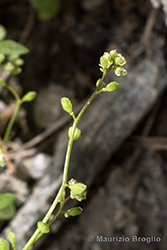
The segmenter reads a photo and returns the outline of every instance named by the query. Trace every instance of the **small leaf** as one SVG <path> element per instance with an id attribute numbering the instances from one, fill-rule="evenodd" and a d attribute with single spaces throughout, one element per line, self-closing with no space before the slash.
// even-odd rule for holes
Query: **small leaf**
<path id="1" fill-rule="evenodd" d="M 0 250 L 9 250 L 10 248 L 8 241 L 4 240 L 6 239 L 0 238 Z"/>
<path id="2" fill-rule="evenodd" d="M 73 140 L 78 140 L 81 136 L 81 130 L 80 129 L 76 127 L 75 130 L 73 138 Z M 70 127 L 68 131 L 68 133 L 69 139 L 71 137 L 72 129 L 74 127 Z"/>
<path id="3" fill-rule="evenodd" d="M 16 236 L 14 232 L 10 231 L 7 233 L 7 236 L 9 240 L 12 245 L 13 249 L 16 249 L 15 245 L 16 243 Z"/>
<path id="4" fill-rule="evenodd" d="M 101 66 L 105 69 L 107 69 L 108 65 L 108 62 L 106 58 L 102 56 L 101 58 L 100 56 L 100 62 Z"/>
<path id="5" fill-rule="evenodd" d="M 115 90 L 119 87 L 119 84 L 116 82 L 111 82 L 106 86 L 105 91 L 110 92 L 114 91 Z"/>
<path id="6" fill-rule="evenodd" d="M 6 207 L 12 203 L 14 201 L 15 195 L 11 193 L 3 193 L 5 194 L 0 194 L 0 209 L 2 209 Z"/>
<path id="7" fill-rule="evenodd" d="M 74 207 L 70 209 L 67 211 L 67 213 L 68 215 L 73 216 L 77 216 L 81 214 L 83 210 L 81 207 Z"/>
<path id="8" fill-rule="evenodd" d="M 16 211 L 15 206 L 13 203 L 8 206 L 0 210 L 0 219 L 5 220 L 10 220 L 14 216 Z"/>
<path id="9" fill-rule="evenodd" d="M 62 107 L 66 112 L 70 114 L 72 111 L 72 104 L 70 100 L 68 98 L 64 97 L 62 98 L 61 99 L 61 103 Z"/>
<path id="10" fill-rule="evenodd" d="M 29 52 L 28 48 L 27 48 L 24 46 L 14 41 L 10 40 L 2 40 L 4 41 L 0 41 L 0 53 L 7 55 L 15 54 L 20 55 L 27 54 Z"/>
<path id="11" fill-rule="evenodd" d="M 22 100 L 21 98 L 22 103 L 25 102 L 29 102 L 34 100 L 36 96 L 36 92 L 32 91 L 29 92 L 23 96 Z"/>
<path id="12" fill-rule="evenodd" d="M 40 231 L 40 232 L 45 233 L 43 234 L 49 233 L 50 229 L 49 226 L 41 221 L 40 220 L 37 224 L 37 226 Z"/>
<path id="13" fill-rule="evenodd" d="M 30 0 L 30 1 L 35 8 L 39 11 L 39 15 L 43 20 L 43 18 L 45 19 L 46 18 L 47 19 L 53 16 L 58 12 L 60 5 L 60 0 L 46 0 L 48 1 L 44 0 Z"/>
<path id="14" fill-rule="evenodd" d="M 4 39 L 7 33 L 7 32 L 4 26 L 0 25 L 0 41 Z"/>

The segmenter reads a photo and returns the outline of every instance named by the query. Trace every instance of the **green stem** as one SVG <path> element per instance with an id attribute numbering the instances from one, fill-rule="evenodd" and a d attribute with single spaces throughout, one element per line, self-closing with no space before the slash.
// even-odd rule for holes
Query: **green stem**
<path id="1" fill-rule="evenodd" d="M 1 149 L 3 149 L 3 147 L 4 147 L 9 136 L 11 130 L 15 121 L 17 115 L 21 105 L 21 101 L 19 100 L 18 99 L 16 107 L 12 116 L 8 124 L 7 128 L 5 132 L 5 134 L 3 138 L 3 143 L 2 141 Z"/>
<path id="2" fill-rule="evenodd" d="M 56 197 L 44 218 L 43 218 L 42 222 L 46 224 L 53 212 L 61 198 L 60 198 L 62 194 L 67 186 L 67 180 L 69 165 L 71 154 L 74 138 L 74 132 L 77 125 L 82 116 L 85 112 L 89 106 L 90 104 L 99 93 L 100 88 L 99 90 L 98 86 L 95 91 L 92 95 L 88 100 L 81 110 L 78 115 L 74 120 L 72 128 L 72 130 L 70 138 L 68 142 L 67 150 L 65 160 L 63 175 L 63 178 L 61 186 L 58 192 Z M 38 229 L 37 229 L 22 250 L 28 250 L 31 245 L 38 239 L 42 236 Z M 61 212 L 62 208 L 60 205 L 60 208 L 58 212 L 51 222 L 47 224 L 50 225 L 56 219 Z M 101 79 L 101 81 L 102 83 L 107 73 L 105 70 Z"/>

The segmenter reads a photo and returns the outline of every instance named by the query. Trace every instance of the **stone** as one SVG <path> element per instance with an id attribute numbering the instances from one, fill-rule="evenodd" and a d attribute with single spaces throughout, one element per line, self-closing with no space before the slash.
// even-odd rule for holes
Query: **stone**
<path id="1" fill-rule="evenodd" d="M 48 155 L 43 153 L 39 153 L 34 156 L 33 157 L 24 159 L 19 162 L 18 161 L 17 168 L 17 175 L 22 179 L 27 180 L 31 178 L 32 179 L 37 180 L 41 178 L 45 174 L 47 170 L 50 166 L 51 162 L 51 156 Z"/>

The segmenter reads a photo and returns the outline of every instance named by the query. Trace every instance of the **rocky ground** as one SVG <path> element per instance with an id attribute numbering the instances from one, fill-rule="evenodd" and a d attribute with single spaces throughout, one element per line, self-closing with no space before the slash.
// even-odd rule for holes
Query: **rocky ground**
<path id="1" fill-rule="evenodd" d="M 100 94 L 82 118 L 79 127 L 82 131 L 82 137 L 74 143 L 69 175 L 69 179 L 72 177 L 88 185 L 88 196 L 86 200 L 78 205 L 84 208 L 84 213 L 77 218 L 66 219 L 62 216 L 53 224 L 50 234 L 43 237 L 32 249 L 44 250 L 79 249 L 87 250 L 114 249 L 142 249 L 147 250 L 166 249 L 167 201 L 166 161 L 167 157 L 167 112 L 166 89 L 167 84 L 166 57 L 166 49 L 167 29 L 163 11 L 153 9 L 150 1 L 112 0 L 76 0 L 62 1 L 60 10 L 54 18 L 46 22 L 39 20 L 35 11 L 26 0 L 22 1 L 4 1 L 0 2 L 0 23 L 5 26 L 8 31 L 8 38 L 21 42 L 30 49 L 30 53 L 24 57 L 25 61 L 23 73 L 13 80 L 13 85 L 21 95 L 31 90 L 37 91 L 37 99 L 30 104 L 24 105 L 19 114 L 11 135 L 9 146 L 14 151 L 11 155 L 12 168 L 0 170 L 0 192 L 11 192 L 16 194 L 15 202 L 17 207 L 17 212 L 14 218 L 8 222 L 1 221 L 1 234 L 5 235 L 11 229 L 16 233 L 18 241 L 18 250 L 21 249 L 36 227 L 36 222 L 43 217 L 60 186 L 64 159 L 68 137 L 67 132 L 71 119 L 63 111 L 60 105 L 60 97 L 67 96 L 73 101 L 76 113 L 93 91 L 96 80 L 101 76 L 98 65 L 100 56 L 106 51 L 116 49 L 126 57 L 128 74 L 126 77 L 118 78 L 111 73 L 106 81 L 117 80 L 120 84 L 120 88 L 116 92 Z M 4 89 L 0 89 L 0 133 L 2 134 L 13 109 L 12 98 Z M 74 204 L 69 202 L 67 209 Z"/>

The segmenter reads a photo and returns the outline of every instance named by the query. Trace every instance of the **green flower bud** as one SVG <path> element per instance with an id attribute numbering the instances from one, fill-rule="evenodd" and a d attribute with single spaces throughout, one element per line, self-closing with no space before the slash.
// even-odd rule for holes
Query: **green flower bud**
<path id="1" fill-rule="evenodd" d="M 81 136 L 81 130 L 80 129 L 76 127 L 75 130 L 73 138 L 73 140 L 78 140 Z M 72 132 L 72 128 L 74 127 L 70 127 L 68 131 L 68 135 L 70 139 Z"/>
<path id="2" fill-rule="evenodd" d="M 111 50 L 110 53 L 111 58 L 114 62 L 116 58 L 117 56 L 118 58 L 118 52 L 117 54 L 116 50 Z"/>
<path id="3" fill-rule="evenodd" d="M 101 78 L 99 78 L 96 83 L 96 87 L 100 90 L 103 86 L 104 83 L 101 81 Z"/>
<path id="4" fill-rule="evenodd" d="M 7 62 L 4 68 L 6 72 L 10 72 L 10 73 L 15 69 L 14 65 L 10 62 Z"/>
<path id="5" fill-rule="evenodd" d="M 41 221 L 40 220 L 37 224 L 37 226 L 40 231 L 40 232 L 45 233 L 43 234 L 49 233 L 50 229 L 49 226 Z"/>
<path id="6" fill-rule="evenodd" d="M 16 59 L 14 62 L 15 66 L 18 66 L 16 67 L 21 66 L 24 64 L 24 60 L 20 58 Z"/>
<path id="7" fill-rule="evenodd" d="M 69 209 L 66 214 L 68 214 L 70 216 L 77 216 L 81 214 L 83 210 L 81 207 L 74 207 L 70 209 Z"/>
<path id="8" fill-rule="evenodd" d="M 6 159 L 1 149 L 0 150 L 0 167 L 4 167 L 6 163 Z"/>
<path id="9" fill-rule="evenodd" d="M 16 242 L 16 236 L 14 232 L 10 231 L 7 233 L 7 236 L 9 240 L 13 247 L 14 249 Z"/>
<path id="10" fill-rule="evenodd" d="M 21 98 L 22 103 L 25 102 L 29 102 L 34 100 L 36 96 L 36 92 L 32 91 L 29 92 L 23 96 L 22 100 Z"/>
<path id="11" fill-rule="evenodd" d="M 17 54 L 13 54 L 9 55 L 9 58 L 13 60 L 15 60 L 19 57 L 18 56 Z"/>
<path id="12" fill-rule="evenodd" d="M 4 240 L 6 239 L 0 238 L 0 250 L 9 250 L 10 248 L 8 241 Z"/>
<path id="13" fill-rule="evenodd" d="M 62 98 L 61 99 L 61 103 L 62 107 L 66 112 L 70 114 L 71 112 L 72 114 L 72 104 L 70 100 L 68 98 L 64 97 Z"/>
<path id="14" fill-rule="evenodd" d="M 0 54 L 0 63 L 2 63 L 5 59 L 5 55 L 4 54 Z"/>
<path id="15" fill-rule="evenodd" d="M 119 84 L 116 82 L 110 82 L 104 89 L 104 91 L 111 92 L 115 90 L 119 87 Z"/>
<path id="16" fill-rule="evenodd" d="M 22 71 L 22 70 L 19 66 L 18 68 L 14 68 L 12 72 L 12 75 L 17 75 L 21 73 Z"/>

